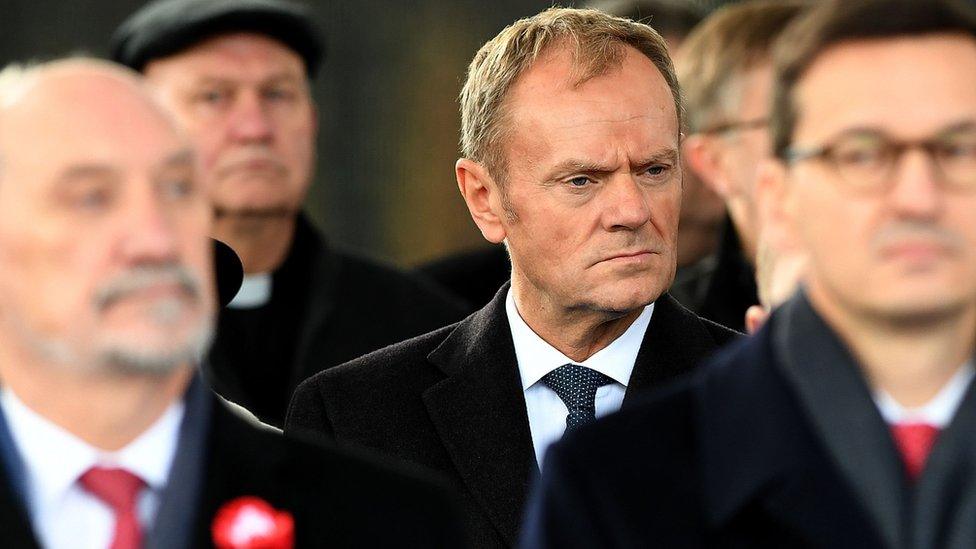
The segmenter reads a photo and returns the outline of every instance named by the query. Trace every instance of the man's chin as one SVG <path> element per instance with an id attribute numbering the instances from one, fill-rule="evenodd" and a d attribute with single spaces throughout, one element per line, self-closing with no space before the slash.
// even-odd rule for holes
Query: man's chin
<path id="1" fill-rule="evenodd" d="M 127 375 L 148 375 L 165 376 L 186 365 L 196 365 L 203 358 L 213 339 L 213 328 L 209 324 L 190 333 L 174 334 L 169 337 L 163 337 L 159 334 L 139 338 L 137 334 L 107 338 L 96 347 L 95 360 L 108 372 Z"/>
<path id="2" fill-rule="evenodd" d="M 250 220 L 275 219 L 294 217 L 298 213 L 299 209 L 291 206 L 281 205 L 269 205 L 267 206 L 241 206 L 237 207 L 215 206 L 214 209 L 215 220 L 222 220 L 235 219 Z"/>

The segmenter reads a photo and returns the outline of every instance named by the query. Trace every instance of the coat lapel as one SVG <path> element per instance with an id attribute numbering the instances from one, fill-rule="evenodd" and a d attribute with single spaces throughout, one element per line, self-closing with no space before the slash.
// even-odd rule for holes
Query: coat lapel
<path id="1" fill-rule="evenodd" d="M 775 366 L 768 328 L 745 343 L 738 361 L 711 370 L 698 387 L 698 411 L 697 416 L 706 518 L 710 530 L 722 535 L 742 535 L 766 545 L 779 545 L 788 540 L 804 540 L 803 546 L 834 547 L 884 547 L 879 532 L 858 499 L 843 480 L 796 403 L 795 396 Z"/>
<path id="2" fill-rule="evenodd" d="M 973 435 L 976 430 L 976 383 L 971 382 L 966 394 L 951 422 L 939 436 L 926 463 L 925 468 L 915 487 L 912 517 L 912 546 L 919 548 L 946 548 L 951 549 L 976 547 L 976 490 L 976 439 Z"/>
<path id="3" fill-rule="evenodd" d="M 537 471 L 525 403 L 514 348 L 505 310 L 505 301 L 508 289 L 507 283 L 487 306 L 461 323 L 451 335 L 428 356 L 429 360 L 443 370 L 448 377 L 425 391 L 423 397 L 430 417 L 461 478 L 506 542 L 514 545 L 529 482 Z"/>
<path id="4" fill-rule="evenodd" d="M 0 456 L 0 517 L 0 538 L 4 547 L 33 548 L 40 547 L 36 539 L 24 504 L 23 495 L 24 488 L 23 484 L 24 466 L 8 428 L 4 415 L 0 410 Z"/>
<path id="5" fill-rule="evenodd" d="M 295 387 L 307 377 L 315 373 L 306 368 L 313 342 L 319 335 L 323 325 L 331 315 L 335 307 L 335 282 L 338 272 L 338 267 L 335 255 L 330 252 L 325 242 L 306 219 L 304 214 L 300 214 L 296 220 L 296 240 L 302 238 L 301 245 L 310 256 L 311 266 L 311 274 L 309 278 L 309 296 L 305 311 L 305 319 L 301 324 L 301 331 L 298 336 L 291 372 L 290 387 Z"/>
<path id="6" fill-rule="evenodd" d="M 781 307 L 778 321 L 771 331 L 777 367 L 797 396 L 796 400 L 809 418 L 813 431 L 844 479 L 854 490 L 890 547 L 901 547 L 906 541 L 910 499 L 907 482 L 902 464 L 888 428 L 876 406 L 858 365 L 846 347 L 814 310 L 802 292 Z"/>
<path id="7" fill-rule="evenodd" d="M 683 307 L 668 294 L 664 294 L 655 302 L 655 308 L 637 356 L 632 374 L 627 388 L 623 405 L 628 407 L 640 399 L 634 397 L 690 371 L 707 358 L 718 346 L 711 334 L 702 323 L 701 319 Z"/>

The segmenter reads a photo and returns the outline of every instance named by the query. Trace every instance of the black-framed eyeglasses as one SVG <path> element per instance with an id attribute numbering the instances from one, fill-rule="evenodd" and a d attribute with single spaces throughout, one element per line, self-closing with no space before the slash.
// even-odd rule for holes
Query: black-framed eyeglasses
<path id="1" fill-rule="evenodd" d="M 921 140 L 896 140 L 876 131 L 862 131 L 848 132 L 821 146 L 803 149 L 789 148 L 784 152 L 784 160 L 791 164 L 811 160 L 822 160 L 833 168 L 847 186 L 858 191 L 874 192 L 887 190 L 892 183 L 895 170 L 904 153 L 912 148 L 922 150 L 932 159 L 936 174 L 944 184 L 963 189 L 976 189 L 976 124 L 967 124 L 961 127 L 950 128 L 929 139 Z"/>
<path id="2" fill-rule="evenodd" d="M 760 118 L 747 120 L 731 121 L 714 125 L 704 129 L 699 133 L 708 134 L 721 134 L 744 130 L 764 128 L 768 127 L 769 123 L 769 118 Z"/>

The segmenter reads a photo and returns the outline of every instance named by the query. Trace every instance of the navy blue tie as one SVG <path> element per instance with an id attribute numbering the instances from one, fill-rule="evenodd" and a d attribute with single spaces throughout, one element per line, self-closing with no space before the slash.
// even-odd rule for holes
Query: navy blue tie
<path id="1" fill-rule="evenodd" d="M 595 400 L 596 392 L 599 387 L 613 383 L 614 380 L 603 374 L 587 367 L 574 364 L 565 364 L 543 376 L 542 381 L 559 396 L 569 410 L 566 420 L 567 432 L 595 420 Z"/>

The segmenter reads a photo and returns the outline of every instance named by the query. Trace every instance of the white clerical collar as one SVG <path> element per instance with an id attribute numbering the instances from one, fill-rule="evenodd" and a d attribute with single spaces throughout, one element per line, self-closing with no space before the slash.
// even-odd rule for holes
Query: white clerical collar
<path id="1" fill-rule="evenodd" d="M 94 465 L 122 468 L 141 477 L 152 490 L 159 491 L 164 488 L 177 447 L 180 427 L 184 413 L 184 404 L 182 399 L 172 403 L 150 427 L 125 447 L 115 452 L 107 452 L 94 447 L 29 408 L 9 388 L 5 387 L 0 390 L 0 402 L 13 438 L 23 460 L 27 474 L 28 498 L 33 512 L 46 508 L 63 497 L 82 474 Z"/>
<path id="2" fill-rule="evenodd" d="M 537 335 L 524 321 L 517 310 L 512 290 L 509 289 L 506 300 L 506 311 L 512 334 L 516 357 L 524 390 L 529 388 L 550 372 L 560 366 L 570 363 L 580 364 L 604 374 L 622 385 L 627 386 L 643 339 L 653 313 L 654 303 L 647 305 L 642 312 L 626 331 L 607 346 L 582 362 L 573 361 Z"/>
<path id="3" fill-rule="evenodd" d="M 898 403 L 893 397 L 883 390 L 879 389 L 874 392 L 874 399 L 883 417 L 888 424 L 906 423 L 925 423 L 940 428 L 945 428 L 950 423 L 962 401 L 972 380 L 976 374 L 972 361 L 967 361 L 932 399 L 922 406 L 914 408 L 907 408 Z"/>
<path id="4" fill-rule="evenodd" d="M 272 282 L 272 275 L 269 273 L 258 273 L 254 274 L 245 274 L 240 287 L 234 298 L 228 303 L 227 308 L 236 309 L 249 309 L 261 307 L 269 301 L 271 296 Z"/>

